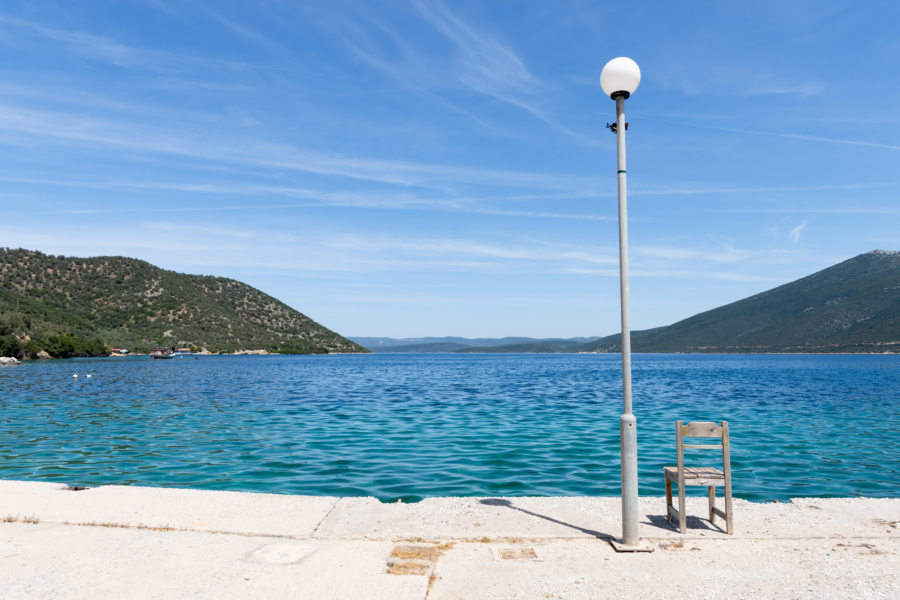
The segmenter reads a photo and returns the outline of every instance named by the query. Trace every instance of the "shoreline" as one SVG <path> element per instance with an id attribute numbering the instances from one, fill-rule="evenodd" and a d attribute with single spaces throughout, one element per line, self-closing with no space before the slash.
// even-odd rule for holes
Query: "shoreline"
<path id="1" fill-rule="evenodd" d="M 615 356 L 621 354 L 616 352 L 487 352 L 480 353 L 470 352 L 343 352 L 317 353 L 280 353 L 257 349 L 259 350 L 242 350 L 229 353 L 195 352 L 182 356 L 346 356 L 403 355 L 401 356 L 432 355 L 487 356 L 520 355 L 560 356 L 564 355 L 579 356 L 606 355 Z M 632 356 L 793 356 L 898 356 L 900 352 L 757 352 L 751 353 L 729 352 L 632 352 Z M 23 358 L 18 360 L 24 361 L 67 360 L 74 358 L 124 358 L 149 356 L 149 353 L 136 352 L 127 354 L 114 354 L 99 356 L 86 356 L 62 358 L 45 357 Z"/>
<path id="2" fill-rule="evenodd" d="M 709 597 L 750 598 L 893 598 L 900 594 L 900 576 L 896 567 L 900 544 L 900 498 L 796 498 L 787 503 L 734 501 L 735 535 L 728 535 L 706 519 L 706 498 L 688 497 L 688 532 L 683 535 L 665 520 L 663 497 L 641 497 L 639 505 L 641 536 L 653 553 L 617 554 L 607 541 L 620 533 L 620 499 L 613 497 L 433 497 L 414 504 L 384 504 L 373 498 L 342 498 L 105 485 L 73 492 L 65 484 L 0 480 L 0 595 L 7 597 L 236 597 L 390 598 L 394 599 L 515 598 L 693 597 L 702 588 Z"/>

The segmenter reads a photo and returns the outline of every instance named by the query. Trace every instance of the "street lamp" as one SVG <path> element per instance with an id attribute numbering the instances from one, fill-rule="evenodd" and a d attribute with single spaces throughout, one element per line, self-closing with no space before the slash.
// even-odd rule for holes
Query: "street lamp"
<path id="1" fill-rule="evenodd" d="M 600 80 L 602 91 L 616 101 L 616 123 L 608 126 L 617 136 L 619 235 L 621 314 L 621 344 L 623 379 L 623 413 L 620 419 L 622 504 L 622 540 L 610 542 L 617 551 L 646 551 L 650 548 L 640 544 L 638 517 L 638 488 L 636 420 L 632 410 L 631 356 L 628 268 L 627 217 L 625 138 L 627 127 L 624 112 L 624 102 L 639 86 L 641 74 L 638 66 L 631 58 L 619 57 L 608 62 L 602 70 Z"/>

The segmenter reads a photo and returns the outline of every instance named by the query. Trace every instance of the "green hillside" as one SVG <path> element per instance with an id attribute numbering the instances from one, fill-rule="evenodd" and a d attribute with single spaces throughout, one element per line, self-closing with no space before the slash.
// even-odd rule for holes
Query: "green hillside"
<path id="1" fill-rule="evenodd" d="M 809 276 L 737 302 L 699 314 L 669 326 L 632 333 L 632 350 L 638 352 L 732 352 L 736 353 L 789 352 L 824 353 L 849 352 L 900 352 L 900 252 L 877 250 L 853 258 Z M 619 334 L 583 346 L 586 351 L 619 351 Z"/>
<path id="2" fill-rule="evenodd" d="M 293 353 L 368 352 L 364 348 L 323 327 L 289 306 L 241 282 L 219 277 L 187 275 L 161 269 L 141 260 L 119 257 L 72 258 L 19 249 L 0 249 L 0 353 L 10 351 L 13 335 L 23 349 L 32 352 L 44 349 L 55 355 L 96 355 L 107 347 L 125 347 L 132 351 L 147 351 L 158 346 L 205 348 L 212 352 L 265 349 L 270 352 Z"/>

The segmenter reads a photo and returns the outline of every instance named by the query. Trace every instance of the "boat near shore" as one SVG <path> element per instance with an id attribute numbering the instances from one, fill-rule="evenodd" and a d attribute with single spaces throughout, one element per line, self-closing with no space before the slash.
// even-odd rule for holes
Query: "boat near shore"
<path id="1" fill-rule="evenodd" d="M 165 347 L 161 347 L 151 352 L 150 357 L 153 359 L 172 359 L 175 355 L 170 348 Z"/>

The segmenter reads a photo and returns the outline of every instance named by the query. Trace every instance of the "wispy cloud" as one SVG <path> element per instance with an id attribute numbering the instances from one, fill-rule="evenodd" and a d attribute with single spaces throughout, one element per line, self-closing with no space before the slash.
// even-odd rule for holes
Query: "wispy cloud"
<path id="1" fill-rule="evenodd" d="M 475 92 L 484 94 L 532 113 L 541 113 L 537 107 L 538 95 L 541 85 L 514 51 L 494 36 L 467 23 L 451 11 L 442 3 L 436 0 L 413 3 L 419 15 L 448 41 L 452 44 L 453 52 L 451 58 L 433 54 L 411 44 L 408 36 L 399 34 L 390 24 L 372 15 L 366 15 L 365 20 L 354 20 L 343 15 L 340 19 L 340 37 L 347 47 L 362 61 L 403 86 L 425 90 L 446 89 L 452 80 Z M 451 76 L 448 82 L 448 69 Z"/>
<path id="2" fill-rule="evenodd" d="M 568 263 L 575 262 L 594 264 L 618 264 L 617 256 L 605 250 L 536 242 L 520 245 L 489 243 L 475 239 L 424 239 L 384 237 L 340 236 L 332 240 L 323 242 L 327 246 L 362 252 L 368 255 L 380 252 L 394 252 L 398 251 L 419 256 L 470 256 L 513 261 L 562 262 Z"/>
<path id="3" fill-rule="evenodd" d="M 900 145 L 858 140 L 854 140 L 792 133 L 762 131 L 733 128 L 709 127 L 710 128 L 749 134 L 777 137 L 835 144 L 839 144 L 870 147 L 892 150 L 900 150 Z"/>
<path id="4" fill-rule="evenodd" d="M 487 95 L 499 101 L 526 111 L 552 128 L 586 145 L 597 146 L 602 145 L 598 140 L 567 127 L 551 116 L 542 105 L 548 86 L 531 73 L 524 62 L 514 50 L 494 36 L 469 24 L 452 12 L 439 0 L 418 2 L 416 6 L 431 25 L 453 43 L 456 50 L 456 74 L 460 82 L 476 92 Z"/>
<path id="5" fill-rule="evenodd" d="M 143 222 L 140 227 L 152 231 L 161 231 L 172 232 L 194 236 L 205 236 L 224 237 L 240 239 L 249 239 L 258 237 L 258 233 L 255 231 L 213 226 L 205 226 L 187 225 L 182 223 L 162 222 Z"/>
<path id="6" fill-rule="evenodd" d="M 804 231 L 808 225 L 808 221 L 804 221 L 791 229 L 789 236 L 791 240 L 795 243 L 799 242 L 801 235 Z"/>
<path id="7" fill-rule="evenodd" d="M 103 62 L 120 67 L 181 71 L 188 64 L 195 66 L 200 65 L 211 67 L 226 67 L 234 69 L 243 69 L 250 68 L 266 70 L 285 70 L 278 67 L 224 59 L 130 46 L 111 38 L 78 31 L 48 27 L 31 21 L 0 16 L 0 24 L 27 32 L 61 44 L 69 51 L 86 58 Z"/>
<path id="8" fill-rule="evenodd" d="M 739 212 L 787 213 L 803 213 L 826 214 L 851 215 L 867 215 L 900 216 L 900 208 L 876 206 L 867 207 L 863 206 L 839 207 L 799 206 L 791 206 L 789 207 L 775 207 L 764 209 L 743 209 Z"/>
<path id="9" fill-rule="evenodd" d="M 397 32 L 389 24 L 368 14 L 364 22 L 343 15 L 339 18 L 340 26 L 334 28 L 338 37 L 358 59 L 389 78 L 399 86 L 422 93 L 436 102 L 466 116 L 483 127 L 496 131 L 497 127 L 472 110 L 448 99 L 445 92 L 457 88 L 487 96 L 497 101 L 524 111 L 553 129 L 585 145 L 596 146 L 602 145 L 597 139 L 565 126 L 544 107 L 548 86 L 531 73 L 524 61 L 511 47 L 496 36 L 467 22 L 438 0 L 414 3 L 425 21 L 452 44 L 453 51 L 450 57 L 432 54 L 410 43 L 407 36 Z"/>
<path id="10" fill-rule="evenodd" d="M 225 28 L 235 34 L 243 38 L 268 48 L 283 51 L 283 48 L 269 37 L 258 32 L 246 25 L 235 21 L 226 17 L 218 7 L 215 9 L 210 9 L 198 4 L 198 8 L 204 12 L 210 19 L 220 24 Z"/>
<path id="11" fill-rule="evenodd" d="M 617 217 L 605 215 L 570 213 L 553 213 L 533 211 L 510 210 L 472 207 L 472 208 L 461 209 L 460 212 L 467 212 L 488 215 L 534 218 L 553 219 L 579 220 L 596 221 L 616 221 Z"/>
<path id="12" fill-rule="evenodd" d="M 824 82 L 804 80 L 800 77 L 794 77 L 758 64 L 748 65 L 740 65 L 733 61 L 728 64 L 715 63 L 702 59 L 687 59 L 682 56 L 671 61 L 656 74 L 659 79 L 669 89 L 676 89 L 689 96 L 710 95 L 742 97 L 748 98 L 757 96 L 784 95 L 806 97 L 819 95 L 825 92 L 827 88 Z"/>
<path id="13" fill-rule="evenodd" d="M 782 280 L 776 278 L 723 271 L 670 270 L 631 269 L 628 274 L 633 277 L 693 279 L 710 279 L 728 281 L 751 282 L 774 282 Z M 608 277 L 619 277 L 619 272 L 615 269 L 589 269 L 573 267 L 566 269 L 566 272 L 575 274 L 592 275 Z"/>
<path id="14" fill-rule="evenodd" d="M 506 178 L 528 177 L 527 182 L 536 188 L 551 187 L 552 182 L 557 183 L 560 191 L 547 194 L 437 196 L 405 193 L 361 193 L 265 184 L 226 184 L 218 183 L 129 180 L 125 181 L 57 179 L 0 175 L 0 182 L 22 183 L 92 189 L 127 190 L 158 190 L 230 196 L 269 196 L 274 195 L 315 200 L 315 203 L 293 204 L 240 205 L 143 207 L 129 207 L 114 209 L 109 212 L 133 212 L 161 210 L 182 211 L 241 210 L 259 208 L 297 208 L 323 204 L 369 208 L 421 208 L 427 210 L 446 210 L 491 215 L 609 221 L 615 217 L 608 215 L 502 209 L 485 205 L 492 202 L 526 201 L 558 204 L 559 200 L 615 197 L 615 191 L 598 191 L 595 180 L 563 174 L 543 173 L 543 185 L 534 181 L 534 173 L 475 171 L 477 180 L 497 178 L 498 183 Z M 863 189 L 871 186 L 863 184 L 807 185 L 756 187 L 687 186 L 655 188 L 637 185 L 629 191 L 631 196 L 670 196 L 716 194 L 793 193 Z M 809 210 L 869 214 L 896 214 L 900 209 L 863 207 L 831 208 L 817 206 Z M 468 169 L 447 166 L 446 176 L 457 173 L 461 180 Z M 782 209 L 748 209 L 749 212 L 777 212 Z M 421 165 L 423 169 L 435 168 L 440 171 L 441 165 Z M 72 209 L 88 211 L 93 209 Z"/>
<path id="15" fill-rule="evenodd" d="M 460 81 L 475 91 L 482 93 L 531 112 L 539 112 L 535 106 L 536 96 L 540 84 L 513 50 L 493 36 L 470 25 L 453 13 L 439 0 L 416 2 L 416 7 L 432 26 L 454 44 L 456 56 L 456 75 Z"/>
<path id="16" fill-rule="evenodd" d="M 861 140 L 857 140 L 802 134 L 787 132 L 779 132 L 737 128 L 716 126 L 707 124 L 691 123 L 691 127 L 698 127 L 713 130 L 746 134 L 775 137 L 807 141 L 868 147 L 892 150 L 900 150 L 900 145 Z M 674 123 L 674 121 L 648 118 L 648 120 L 656 120 L 661 122 Z"/>
<path id="17" fill-rule="evenodd" d="M 139 51 L 136 49 L 107 38 L 76 31 L 58 29 L 49 27 L 28 21 L 0 16 L 0 23 L 8 27 L 13 27 L 65 45 L 69 50 L 87 58 L 98 59 L 119 66 L 134 66 L 138 60 Z"/>
<path id="18" fill-rule="evenodd" d="M 594 178 L 542 173 L 490 170 L 466 167 L 364 158 L 352 158 L 315 152 L 288 145 L 263 142 L 253 139 L 224 139 L 217 142 L 198 141 L 173 132 L 166 132 L 157 128 L 151 129 L 80 114 L 35 110 L 0 104 L 0 129 L 50 137 L 71 141 L 187 157 L 203 161 L 217 161 L 271 169 L 286 169 L 327 176 L 343 177 L 409 187 L 419 187 L 445 191 L 460 184 L 525 188 L 539 188 L 571 191 L 588 189 L 594 185 Z"/>
<path id="19" fill-rule="evenodd" d="M 731 263 L 746 260 L 748 256 L 748 252 L 735 249 L 698 250 L 680 247 L 636 246 L 632 249 L 640 255 L 671 260 L 685 260 L 709 262 L 722 262 Z"/>
<path id="20" fill-rule="evenodd" d="M 732 187 L 718 186 L 700 186 L 668 187 L 656 189 L 646 188 L 629 189 L 629 195 L 638 196 L 696 195 L 703 194 L 742 194 L 765 193 L 821 191 L 859 189 L 871 186 L 865 184 L 816 185 L 767 186 Z"/>
<path id="21" fill-rule="evenodd" d="M 457 197 L 440 197 L 401 193 L 382 194 L 321 190 L 291 186 L 280 186 L 264 184 L 238 184 L 136 181 L 87 181 L 21 177 L 0 176 L 0 182 L 87 189 L 136 192 L 152 191 L 179 192 L 194 195 L 233 197 L 268 198 L 272 195 L 306 199 L 301 203 L 287 203 L 255 202 L 231 204 L 220 201 L 205 205 L 165 204 L 136 204 L 79 208 L 65 208 L 58 211 L 64 214 L 140 214 L 173 213 L 289 210 L 322 207 L 400 210 L 473 214 L 504 217 L 599 221 L 615 221 L 616 217 L 608 215 L 520 210 L 492 207 L 491 204 L 522 200 L 549 202 L 562 198 L 557 194 L 541 196 Z"/>

